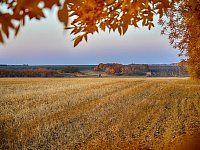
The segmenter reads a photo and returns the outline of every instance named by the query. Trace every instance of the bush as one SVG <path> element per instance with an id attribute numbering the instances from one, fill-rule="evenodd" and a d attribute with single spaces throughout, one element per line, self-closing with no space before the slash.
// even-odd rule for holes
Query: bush
<path id="1" fill-rule="evenodd" d="M 67 73 L 75 73 L 80 72 L 79 68 L 77 67 L 69 66 L 67 66 L 63 68 L 62 71 L 62 72 Z"/>

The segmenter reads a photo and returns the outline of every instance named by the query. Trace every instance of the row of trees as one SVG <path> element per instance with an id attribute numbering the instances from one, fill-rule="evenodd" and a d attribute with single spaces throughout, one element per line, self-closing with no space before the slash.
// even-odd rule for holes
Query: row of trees
<path id="1" fill-rule="evenodd" d="M 80 72 L 80 69 L 77 67 L 71 66 L 67 66 L 65 67 L 60 71 L 63 73 L 76 73 Z"/>
<path id="2" fill-rule="evenodd" d="M 80 72 L 79 68 L 77 67 L 69 66 L 67 66 L 62 69 L 58 70 L 54 70 L 42 68 L 32 69 L 0 69 L 0 77 L 65 77 L 65 73 L 76 73 Z"/>
<path id="3" fill-rule="evenodd" d="M 53 77 L 57 76 L 58 72 L 57 71 L 49 70 L 41 68 L 37 68 L 39 69 L 24 69 L 20 70 L 8 69 L 0 69 L 0 77 Z"/>
<path id="4" fill-rule="evenodd" d="M 100 63 L 100 64 L 94 67 L 94 71 L 102 71 L 107 73 L 107 74 L 126 75 L 145 75 L 148 71 L 149 73 L 149 69 L 148 65 L 142 65 L 142 64 L 140 65 L 136 64 L 124 65 L 115 63 L 111 64 L 106 64 Z"/>
<path id="5" fill-rule="evenodd" d="M 111 64 L 106 64 L 100 63 L 99 65 L 95 66 L 93 70 L 96 71 L 103 71 L 109 74 L 117 74 L 121 73 L 121 69 L 123 66 L 124 65 L 115 63 Z"/>
<path id="6" fill-rule="evenodd" d="M 188 72 L 185 61 L 181 61 L 180 63 L 172 65 L 156 65 L 138 64 L 134 64 L 124 65 L 115 63 L 111 64 L 105 64 L 101 63 L 98 65 L 94 67 L 94 71 L 98 71 L 113 75 L 146 75 L 150 74 L 154 76 L 188 76 Z"/>

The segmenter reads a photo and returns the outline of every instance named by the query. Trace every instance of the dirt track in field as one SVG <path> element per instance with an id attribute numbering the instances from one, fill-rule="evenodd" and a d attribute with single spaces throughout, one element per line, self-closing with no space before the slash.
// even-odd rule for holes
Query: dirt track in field
<path id="1" fill-rule="evenodd" d="M 28 79 L 0 79 L 0 145 L 0 149 L 92 149 L 179 149 L 190 147 L 192 142 L 199 149 L 198 140 L 200 129 L 200 83 L 188 80 L 189 79 L 167 78 L 150 79 L 140 78 L 85 78 L 63 79 Z"/>

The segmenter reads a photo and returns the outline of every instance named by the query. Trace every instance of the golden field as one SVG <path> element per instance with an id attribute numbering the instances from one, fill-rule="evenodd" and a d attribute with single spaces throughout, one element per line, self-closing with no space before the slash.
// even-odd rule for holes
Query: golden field
<path id="1" fill-rule="evenodd" d="M 88 78 L 15 78 L 1 78 L 0 83 L 0 149 L 96 149 L 187 149 L 191 149 L 200 146 L 198 143 L 200 136 L 196 135 L 200 132 L 200 83 L 185 78 Z"/>

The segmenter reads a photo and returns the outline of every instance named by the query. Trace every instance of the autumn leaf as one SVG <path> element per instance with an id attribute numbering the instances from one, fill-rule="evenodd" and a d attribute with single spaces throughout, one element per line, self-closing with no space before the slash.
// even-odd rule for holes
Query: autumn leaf
<path id="1" fill-rule="evenodd" d="M 59 0 L 43 0 L 45 4 L 45 7 L 50 9 L 55 5 L 59 5 L 59 3 L 60 5 Z"/>
<path id="2" fill-rule="evenodd" d="M 86 43 L 88 38 L 87 35 L 87 34 L 85 34 L 84 36 Z"/>
<path id="3" fill-rule="evenodd" d="M 122 30 L 120 26 L 119 25 L 118 30 L 119 34 L 122 35 Z"/>
<path id="4" fill-rule="evenodd" d="M 150 31 L 153 26 L 154 28 L 154 24 L 153 23 L 149 23 L 149 26 L 148 27 Z"/>
<path id="5" fill-rule="evenodd" d="M 2 37 L 2 32 L 0 30 L 0 43 L 4 43 L 3 36 Z"/>
<path id="6" fill-rule="evenodd" d="M 60 21 L 61 22 L 65 24 L 66 27 L 68 24 L 68 19 L 69 15 L 68 17 L 68 11 L 67 6 L 65 6 L 59 10 L 58 13 L 58 18 Z"/>
<path id="7" fill-rule="evenodd" d="M 19 32 L 20 28 L 20 25 L 18 25 L 15 29 L 15 36 L 17 36 Z"/>
<path id="8" fill-rule="evenodd" d="M 9 26 L 4 25 L 3 27 L 2 25 L 2 29 L 7 38 L 9 38 Z"/>
<path id="9" fill-rule="evenodd" d="M 126 33 L 128 29 L 128 25 L 124 25 L 123 27 L 122 25 L 123 33 L 124 35 Z"/>
<path id="10" fill-rule="evenodd" d="M 84 36 L 77 36 L 79 37 L 75 38 L 74 43 L 74 47 L 75 47 L 82 41 L 83 37 Z"/>

